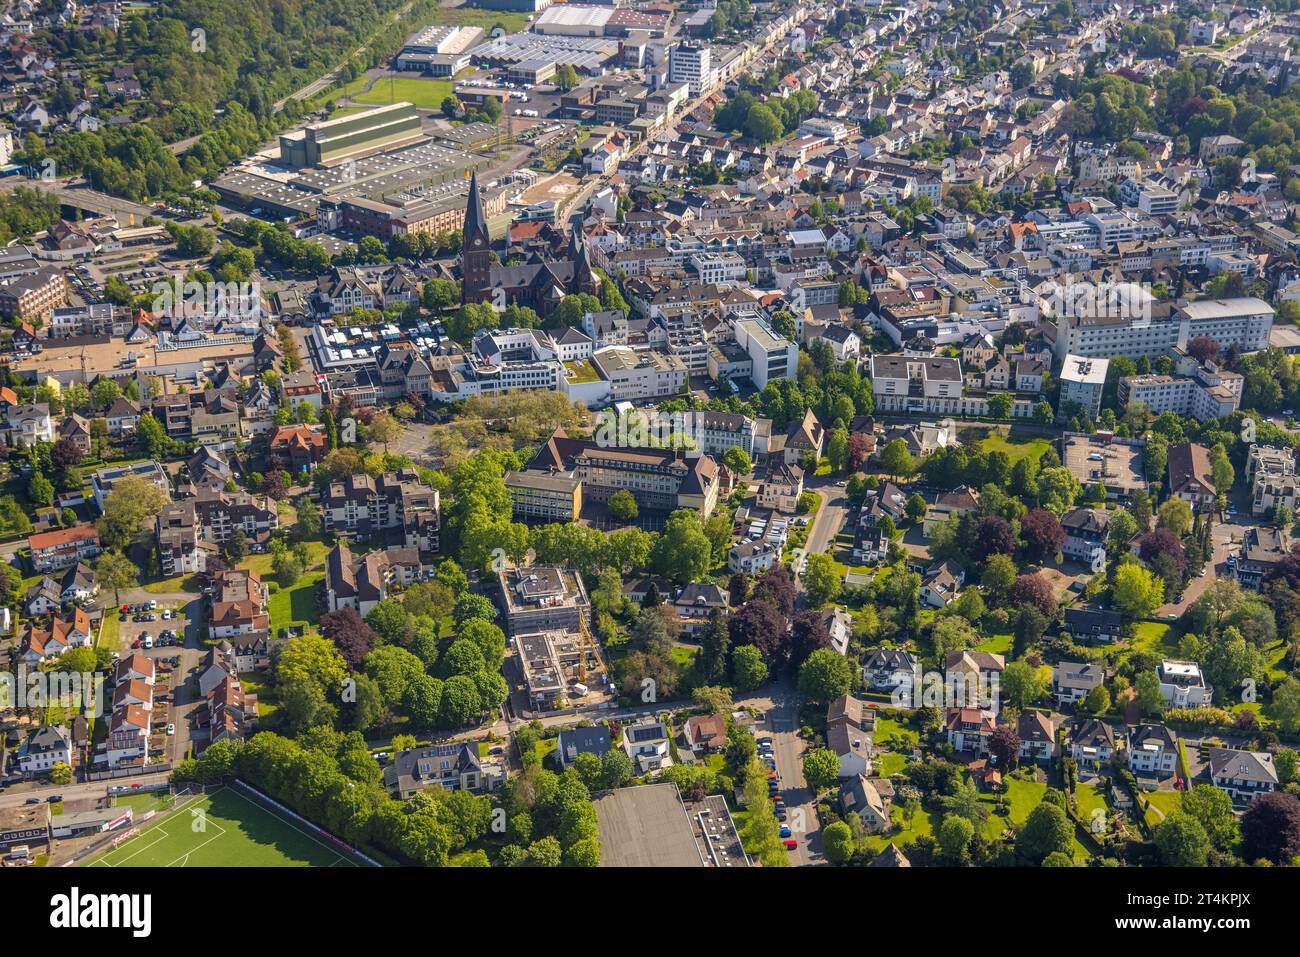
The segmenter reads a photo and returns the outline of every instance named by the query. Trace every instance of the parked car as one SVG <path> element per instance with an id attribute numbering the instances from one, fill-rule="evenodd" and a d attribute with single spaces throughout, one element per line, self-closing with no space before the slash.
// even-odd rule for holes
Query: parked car
<path id="1" fill-rule="evenodd" d="M 175 727 L 174 723 L 169 723 L 166 728 L 166 732 L 167 736 L 173 736 L 175 733 Z"/>
<path id="2" fill-rule="evenodd" d="M 796 849 L 798 845 L 796 839 L 791 838 L 784 841 L 784 844 L 787 850 L 792 850 Z"/>

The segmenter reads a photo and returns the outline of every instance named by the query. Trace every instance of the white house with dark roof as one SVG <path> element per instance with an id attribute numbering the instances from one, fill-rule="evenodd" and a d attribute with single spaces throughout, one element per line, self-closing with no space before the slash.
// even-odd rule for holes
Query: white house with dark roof
<path id="1" fill-rule="evenodd" d="M 884 692 L 892 692 L 897 691 L 904 696 L 910 696 L 916 673 L 920 663 L 915 655 L 904 650 L 882 647 L 872 651 L 863 666 L 863 680 L 873 691 Z"/>
<path id="2" fill-rule="evenodd" d="M 1276 790 L 1280 784 L 1272 753 L 1211 748 L 1208 755 L 1208 760 L 1211 782 L 1230 796 L 1236 805 L 1248 804 L 1258 795 Z"/>
<path id="3" fill-rule="evenodd" d="M 1055 755 L 1055 726 L 1050 717 L 1043 712 L 1026 710 L 1021 713 L 1017 720 L 1017 731 L 1020 741 L 1019 755 L 1022 760 L 1049 761 Z"/>
<path id="4" fill-rule="evenodd" d="M 1077 703 L 1085 699 L 1093 689 L 1103 684 L 1106 676 L 1106 670 L 1104 665 L 1092 663 L 1060 662 L 1053 670 L 1053 690 L 1059 705 L 1063 706 Z"/>
<path id="5" fill-rule="evenodd" d="M 1117 749 L 1113 726 L 1096 718 L 1087 718 L 1076 723 L 1070 736 L 1069 752 L 1080 768 L 1098 772 L 1109 760 Z"/>
<path id="6" fill-rule="evenodd" d="M 1143 724 L 1130 729 L 1127 742 L 1128 768 L 1136 774 L 1166 776 L 1174 772 L 1177 760 L 1177 739 L 1173 732 L 1163 724 Z"/>

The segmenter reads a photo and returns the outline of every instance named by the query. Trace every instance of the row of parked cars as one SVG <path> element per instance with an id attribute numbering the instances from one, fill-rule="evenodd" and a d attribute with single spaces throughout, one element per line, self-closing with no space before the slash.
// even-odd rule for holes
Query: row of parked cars
<path id="1" fill-rule="evenodd" d="M 768 792 L 774 806 L 775 814 L 780 825 L 780 835 L 786 848 L 791 851 L 798 847 L 797 840 L 793 838 L 791 828 L 785 823 L 788 817 L 785 801 L 780 791 L 780 779 L 775 758 L 773 738 L 768 737 L 758 739 L 758 749 L 760 759 L 768 769 Z"/>

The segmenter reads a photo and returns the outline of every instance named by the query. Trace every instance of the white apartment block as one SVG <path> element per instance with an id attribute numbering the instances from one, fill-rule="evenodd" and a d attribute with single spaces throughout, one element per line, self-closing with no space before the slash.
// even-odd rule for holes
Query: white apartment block
<path id="1" fill-rule="evenodd" d="M 1109 363 L 1107 358 L 1090 358 L 1074 355 L 1066 355 L 1059 377 L 1060 387 L 1058 410 L 1065 410 L 1071 403 L 1078 404 L 1093 420 L 1099 414 Z"/>
<path id="2" fill-rule="evenodd" d="M 1062 360 L 1068 355 L 1097 358 L 1124 355 L 1130 358 L 1155 358 L 1175 350 L 1184 351 L 1191 339 L 1204 336 L 1212 339 L 1225 349 L 1235 343 L 1242 352 L 1255 352 L 1267 347 L 1274 314 L 1272 307 L 1258 298 L 1242 297 L 1234 299 L 1197 301 L 1175 308 L 1167 318 L 1158 318 L 1140 309 L 1111 309 L 1122 314 L 1085 316 L 1064 313 L 1058 317 L 1057 354 Z"/>
<path id="3" fill-rule="evenodd" d="M 798 345 L 777 334 L 765 323 L 758 319 L 740 319 L 735 322 L 733 327 L 737 344 L 749 354 L 753 366 L 751 378 L 757 388 L 761 390 L 771 381 L 783 378 L 796 378 L 798 373 Z"/>

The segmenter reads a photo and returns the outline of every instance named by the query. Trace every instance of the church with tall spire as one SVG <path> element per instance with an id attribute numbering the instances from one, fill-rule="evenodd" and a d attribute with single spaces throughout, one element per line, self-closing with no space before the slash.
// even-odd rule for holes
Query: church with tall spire
<path id="1" fill-rule="evenodd" d="M 522 265 L 506 266 L 493 262 L 487 218 L 475 170 L 471 178 L 462 238 L 462 302 L 499 302 L 532 308 L 545 318 L 565 296 L 580 293 L 598 295 L 600 279 L 594 270 L 580 225 L 575 225 L 571 231 L 564 259 L 545 259 L 536 254 Z"/>

